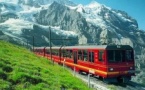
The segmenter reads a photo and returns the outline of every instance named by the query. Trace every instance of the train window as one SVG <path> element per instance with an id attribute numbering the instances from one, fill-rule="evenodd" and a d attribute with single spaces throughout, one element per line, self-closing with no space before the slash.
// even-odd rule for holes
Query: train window
<path id="1" fill-rule="evenodd" d="M 122 62 L 122 51 L 120 50 L 115 50 L 115 61 L 120 62 Z"/>
<path id="2" fill-rule="evenodd" d="M 125 50 L 122 50 L 122 55 L 121 53 L 122 61 L 123 62 L 125 62 Z"/>
<path id="3" fill-rule="evenodd" d="M 72 58 L 72 50 L 63 50 L 63 57 Z"/>
<path id="4" fill-rule="evenodd" d="M 52 55 L 58 55 L 59 53 L 59 51 L 57 50 L 52 50 Z"/>
<path id="5" fill-rule="evenodd" d="M 78 50 L 78 60 L 83 60 L 83 55 L 82 50 Z"/>
<path id="6" fill-rule="evenodd" d="M 113 50 L 108 50 L 107 54 L 108 52 L 108 61 L 110 62 L 114 62 L 115 60 L 115 51 Z"/>
<path id="7" fill-rule="evenodd" d="M 67 55 L 67 51 L 66 50 L 62 50 L 63 57 L 66 57 Z"/>
<path id="8" fill-rule="evenodd" d="M 103 59 L 104 51 L 100 50 L 99 53 L 99 61 L 102 61 L 100 62 L 105 61 Z"/>
<path id="9" fill-rule="evenodd" d="M 108 61 L 111 62 L 124 62 L 125 60 L 125 52 L 122 50 L 108 50 Z"/>
<path id="10" fill-rule="evenodd" d="M 83 57 L 84 61 L 87 61 L 88 59 L 88 54 L 87 50 L 83 50 Z"/>
<path id="11" fill-rule="evenodd" d="M 90 62 L 94 62 L 94 52 L 89 52 L 89 60 Z"/>
<path id="12" fill-rule="evenodd" d="M 72 54 L 73 56 L 72 51 L 73 50 L 67 50 L 67 56 L 68 58 L 72 58 Z"/>
<path id="13" fill-rule="evenodd" d="M 46 54 L 50 54 L 50 50 L 46 50 Z"/>
<path id="14" fill-rule="evenodd" d="M 39 49 L 38 51 L 39 55 L 41 53 L 41 49 Z"/>
<path id="15" fill-rule="evenodd" d="M 126 54 L 125 52 L 126 56 L 126 60 L 128 61 L 132 61 L 133 59 L 133 51 L 131 50 L 126 50 Z"/>

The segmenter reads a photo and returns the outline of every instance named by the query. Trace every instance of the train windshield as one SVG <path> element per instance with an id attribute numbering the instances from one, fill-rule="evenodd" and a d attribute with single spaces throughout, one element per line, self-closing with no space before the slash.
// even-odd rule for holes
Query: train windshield
<path id="1" fill-rule="evenodd" d="M 132 61 L 133 59 L 133 51 L 131 50 L 109 50 L 107 51 L 108 55 L 108 62 L 119 62 Z"/>

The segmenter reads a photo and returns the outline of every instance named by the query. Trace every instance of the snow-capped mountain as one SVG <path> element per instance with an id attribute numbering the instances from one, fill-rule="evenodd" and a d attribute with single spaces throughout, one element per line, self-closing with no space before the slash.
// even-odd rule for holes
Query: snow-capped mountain
<path id="1" fill-rule="evenodd" d="M 145 71 L 143 68 L 145 63 L 145 56 L 144 58 L 145 50 L 145 31 L 139 30 L 137 21 L 131 17 L 125 12 L 124 11 L 116 10 L 100 4 L 96 2 L 93 2 L 85 6 L 80 4 L 76 5 L 72 2 L 68 0 L 0 0 L 0 39 L 6 40 L 15 43 L 20 44 L 24 44 L 30 46 L 32 45 L 32 40 L 34 36 L 35 46 L 48 46 L 49 44 L 49 32 L 51 28 L 51 35 L 53 39 L 72 39 L 68 41 L 59 40 L 61 41 L 53 40 L 52 41 L 53 45 L 59 45 L 64 44 L 66 45 L 85 44 L 93 43 L 98 44 L 105 44 L 103 43 L 112 44 L 127 44 L 132 46 L 135 50 L 136 57 L 134 58 L 138 61 L 136 61 L 136 66 L 138 71 L 137 76 L 132 80 L 142 83 L 145 81 L 145 79 L 140 79 L 141 76 L 142 78 L 144 73 L 141 72 Z"/>
<path id="2" fill-rule="evenodd" d="M 109 38 L 116 38 L 117 41 L 118 39 L 118 44 L 122 44 L 121 39 L 127 38 L 126 34 L 132 33 L 133 35 L 134 33 L 134 31 L 138 30 L 138 26 L 137 21 L 132 18 L 122 11 L 118 11 L 105 6 L 100 4 L 96 2 L 94 2 L 90 4 L 85 6 L 81 5 L 75 6 L 67 6 L 61 5 L 55 2 L 56 3 L 51 4 L 48 9 L 42 10 L 37 14 L 36 18 L 36 22 L 40 24 L 44 25 L 61 26 L 61 30 L 62 29 L 70 31 L 74 31 L 79 34 L 79 41 L 83 41 L 81 39 L 82 33 L 88 34 L 83 37 L 83 40 L 85 36 L 87 40 L 82 43 L 98 43 L 98 45 L 101 41 L 103 43 L 104 40 L 100 39 L 108 36 L 108 32 L 112 37 Z M 127 33 L 123 33 L 126 32 L 127 30 Z M 93 33 L 94 35 L 91 34 Z M 111 41 L 112 43 L 112 40 Z"/>
<path id="3" fill-rule="evenodd" d="M 40 6 L 36 7 L 33 5 L 26 4 L 31 1 L 29 0 L 1 0 L 0 3 L 0 24 L 1 28 L 0 29 L 3 33 L 9 37 L 13 37 L 14 41 L 17 41 L 22 44 L 23 43 L 28 43 L 29 40 L 26 40 L 29 38 L 24 37 L 25 35 L 25 30 L 31 31 L 32 30 L 37 26 L 44 30 L 44 31 L 48 33 L 49 29 L 48 27 L 51 27 L 51 29 L 55 29 L 56 30 L 52 30 L 52 34 L 54 31 L 57 36 L 60 32 L 61 34 L 63 30 L 55 27 L 60 27 L 58 26 L 45 26 L 37 24 L 35 18 L 36 14 L 40 12 L 40 11 L 48 8 L 53 1 L 56 1 L 61 4 L 66 5 L 75 5 L 71 2 L 66 0 L 34 0 L 30 0 L 32 1 L 31 3 L 39 3 L 39 5 Z M 77 37 L 76 34 L 71 31 L 71 32 L 64 31 L 64 33 L 60 36 L 63 37 L 70 37 L 74 36 L 75 39 Z M 47 42 L 48 43 L 48 40 L 43 42 L 46 42 L 45 44 L 45 46 Z M 47 38 L 49 37 L 47 34 Z M 45 29 L 43 28 L 44 26 L 45 28 Z M 47 31 L 45 30 L 46 28 L 47 30 Z M 43 36 L 44 37 L 42 34 L 41 37 Z M 39 40 L 42 41 L 44 40 Z M 2 37 L 3 39 L 3 36 Z"/>

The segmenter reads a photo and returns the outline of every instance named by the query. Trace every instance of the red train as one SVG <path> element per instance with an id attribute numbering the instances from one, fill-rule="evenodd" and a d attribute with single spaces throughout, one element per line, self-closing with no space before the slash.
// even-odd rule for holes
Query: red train
<path id="1" fill-rule="evenodd" d="M 50 47 L 36 47 L 35 46 L 34 51 L 37 55 L 41 55 L 49 58 L 51 57 L 50 52 L 52 55 L 52 60 L 60 64 L 64 64 L 62 63 L 65 62 L 65 65 L 73 69 L 75 66 L 75 70 L 79 72 L 83 72 L 90 73 L 96 76 L 100 77 L 105 81 L 112 82 L 116 82 L 120 81 L 125 82 L 130 80 L 132 75 L 133 77 L 135 74 L 135 67 L 134 56 L 134 52 L 133 48 L 128 45 L 100 45 L 98 46 L 71 46 L 55 47 L 51 47 L 51 50 Z"/>

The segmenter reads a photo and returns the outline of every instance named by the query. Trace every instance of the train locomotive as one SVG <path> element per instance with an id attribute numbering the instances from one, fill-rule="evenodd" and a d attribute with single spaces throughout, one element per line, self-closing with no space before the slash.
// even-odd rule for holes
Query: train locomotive
<path id="1" fill-rule="evenodd" d="M 111 82 L 126 82 L 132 79 L 130 77 L 135 75 L 135 66 L 134 55 L 134 51 L 132 47 L 128 45 L 92 45 L 90 46 L 70 46 L 52 47 L 36 47 L 34 48 L 34 52 L 38 55 L 40 55 L 48 58 L 53 60 L 58 63 L 61 64 L 65 63 L 65 65 L 73 69 L 76 68 L 74 69 L 78 72 L 84 72 L 89 73 L 103 79 L 104 81 Z"/>

